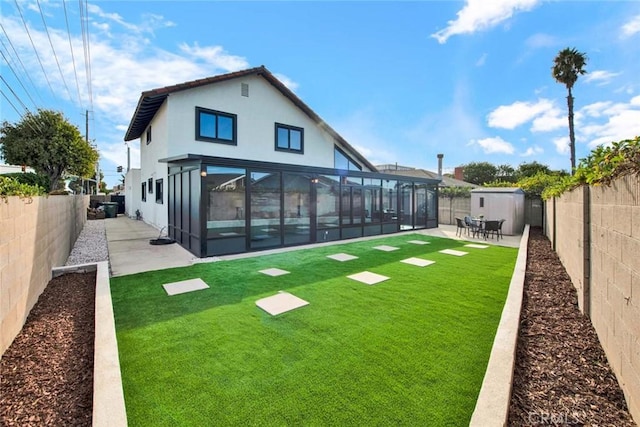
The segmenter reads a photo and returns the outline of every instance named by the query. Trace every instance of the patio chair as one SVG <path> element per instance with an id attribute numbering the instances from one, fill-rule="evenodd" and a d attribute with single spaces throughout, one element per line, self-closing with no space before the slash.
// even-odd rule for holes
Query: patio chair
<path id="1" fill-rule="evenodd" d="M 498 233 L 499 237 L 505 238 L 503 236 L 502 227 L 503 223 L 507 220 L 505 219 L 501 219 L 499 222 L 499 227 Z"/>
<path id="2" fill-rule="evenodd" d="M 472 237 L 476 237 L 476 235 L 479 235 L 482 231 L 482 225 L 479 221 L 475 221 L 469 216 L 465 216 L 464 220 L 467 227 L 467 234 L 469 234 L 469 230 L 471 230 Z"/>
<path id="3" fill-rule="evenodd" d="M 460 236 L 461 238 L 463 230 L 467 230 L 467 228 L 464 221 L 461 218 L 455 217 L 457 226 L 456 232 L 456 236 Z"/>
<path id="4" fill-rule="evenodd" d="M 499 235 L 500 227 L 500 221 L 494 220 L 490 220 L 492 221 L 486 221 L 484 225 L 484 233 L 485 241 L 491 233 L 492 239 L 494 234 L 495 234 L 498 241 L 500 238 L 500 233 Z"/>

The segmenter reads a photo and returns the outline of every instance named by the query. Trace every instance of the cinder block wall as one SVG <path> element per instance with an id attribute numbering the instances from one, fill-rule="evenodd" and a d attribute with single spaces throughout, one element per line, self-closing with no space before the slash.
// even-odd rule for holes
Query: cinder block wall
<path id="1" fill-rule="evenodd" d="M 630 411 L 636 421 L 640 420 L 640 178 L 628 176 L 617 180 L 610 186 L 590 187 L 590 259 L 590 317 L 611 366 L 616 375 L 625 395 Z M 557 239 L 556 250 L 580 295 L 583 277 L 578 260 L 583 253 L 580 243 L 583 233 L 582 229 L 572 224 L 576 216 L 580 216 L 582 207 L 577 207 L 582 189 L 577 189 L 556 200 Z M 552 201 L 547 201 L 547 214 L 552 215 Z M 551 221 L 547 221 L 549 237 L 553 231 Z"/>
<path id="2" fill-rule="evenodd" d="M 72 248 L 86 221 L 86 212 L 89 202 L 89 196 L 50 196 L 33 198 L 31 202 L 15 197 L 8 197 L 7 201 L 0 199 L 0 357 L 9 346 L 24 324 L 30 311 L 50 280 L 52 267 L 64 265 Z"/>

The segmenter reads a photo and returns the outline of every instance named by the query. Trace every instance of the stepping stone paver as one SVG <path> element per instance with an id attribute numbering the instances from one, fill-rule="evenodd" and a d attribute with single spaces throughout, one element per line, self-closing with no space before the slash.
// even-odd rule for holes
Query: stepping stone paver
<path id="1" fill-rule="evenodd" d="M 465 247 L 475 248 L 480 249 L 484 249 L 489 248 L 489 245 L 475 244 L 466 244 Z"/>
<path id="2" fill-rule="evenodd" d="M 200 290 L 210 288 L 201 278 L 196 278 L 182 281 L 165 284 L 162 285 L 165 290 L 169 296 Z"/>
<path id="3" fill-rule="evenodd" d="M 276 315 L 290 311 L 310 304 L 306 301 L 287 292 L 281 291 L 278 294 L 260 299 L 256 301 L 256 305 L 263 310 L 272 315 Z"/>
<path id="4" fill-rule="evenodd" d="M 374 273 L 366 271 L 363 272 L 347 276 L 349 278 L 360 282 L 369 285 L 373 285 L 389 279 L 389 277 Z"/>
<path id="5" fill-rule="evenodd" d="M 457 256 L 463 256 L 468 254 L 468 252 L 459 251 L 451 249 L 445 249 L 438 252 L 445 254 Z"/>
<path id="6" fill-rule="evenodd" d="M 401 248 L 385 245 L 380 245 L 373 248 L 375 249 L 387 252 L 398 250 Z"/>
<path id="7" fill-rule="evenodd" d="M 274 277 L 291 273 L 289 272 L 281 269 L 275 268 L 271 268 L 267 269 L 261 270 L 258 272 Z"/>
<path id="8" fill-rule="evenodd" d="M 419 258 L 414 257 L 406 259 L 400 261 L 407 264 L 418 266 L 421 267 L 424 267 L 435 263 L 435 261 L 427 260 Z"/>
<path id="9" fill-rule="evenodd" d="M 424 245 L 429 244 L 431 243 L 427 241 L 417 240 L 411 240 L 407 242 L 410 243 L 420 245 Z"/>
<path id="10" fill-rule="evenodd" d="M 357 258 L 359 257 L 344 253 L 339 253 L 331 255 L 330 255 L 326 257 L 340 262 L 349 261 L 355 259 L 359 259 Z"/>

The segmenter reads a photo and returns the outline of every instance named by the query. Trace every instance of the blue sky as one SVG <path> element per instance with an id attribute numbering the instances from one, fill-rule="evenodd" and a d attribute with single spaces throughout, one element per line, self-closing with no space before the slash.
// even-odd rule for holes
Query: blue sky
<path id="1" fill-rule="evenodd" d="M 564 47 L 574 47 L 588 55 L 587 72 L 574 87 L 578 159 L 586 156 L 594 146 L 640 135 L 640 1 L 558 1 L 524 0 L 295 2 L 123 1 L 0 0 L 2 69 L 1 120 L 16 122 L 26 109 L 48 108 L 60 111 L 85 134 L 85 110 L 90 110 L 89 138 L 97 144 L 101 154 L 100 166 L 110 187 L 118 182 L 117 165 L 127 166 L 124 135 L 142 91 L 247 68 L 264 65 L 374 164 L 390 163 L 437 170 L 437 153 L 443 153 L 445 172 L 471 161 L 488 161 L 496 165 L 538 161 L 556 169 L 569 169 L 566 88 L 551 78 L 552 58 Z M 139 166 L 139 147 L 137 141 L 130 143 L 132 168 Z M 87 28 L 89 55 L 85 55 L 82 27 Z M 87 69 L 92 77 L 89 97 Z"/>

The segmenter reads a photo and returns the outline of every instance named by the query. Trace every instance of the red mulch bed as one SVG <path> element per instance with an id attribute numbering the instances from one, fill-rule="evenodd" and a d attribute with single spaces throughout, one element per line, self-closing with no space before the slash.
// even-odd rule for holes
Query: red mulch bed
<path id="1" fill-rule="evenodd" d="M 580 312 L 577 301 L 577 295 L 568 275 L 550 244 L 539 228 L 532 228 L 530 235 L 524 292 L 509 420 L 509 426 L 552 425 L 627 426 L 635 425 L 628 412 L 622 391 L 608 363 L 595 331 L 589 319 Z"/>
<path id="2" fill-rule="evenodd" d="M 574 288 L 560 261 L 539 229 L 532 229 L 529 242 L 525 289 L 509 420 L 509 426 L 552 425 L 635 426 L 627 410 L 623 395 L 611 370 L 590 321 L 579 312 Z M 0 426 L 90 426 L 92 414 L 94 312 L 95 273 L 61 275 L 50 283 L 31 313 L 22 331 L 0 361 Z"/>
<path id="3" fill-rule="evenodd" d="M 95 284 L 95 273 L 77 273 L 64 275 L 51 280 L 30 313 L 22 330 L 0 360 L 0 426 L 91 426 L 92 420 Z"/>

